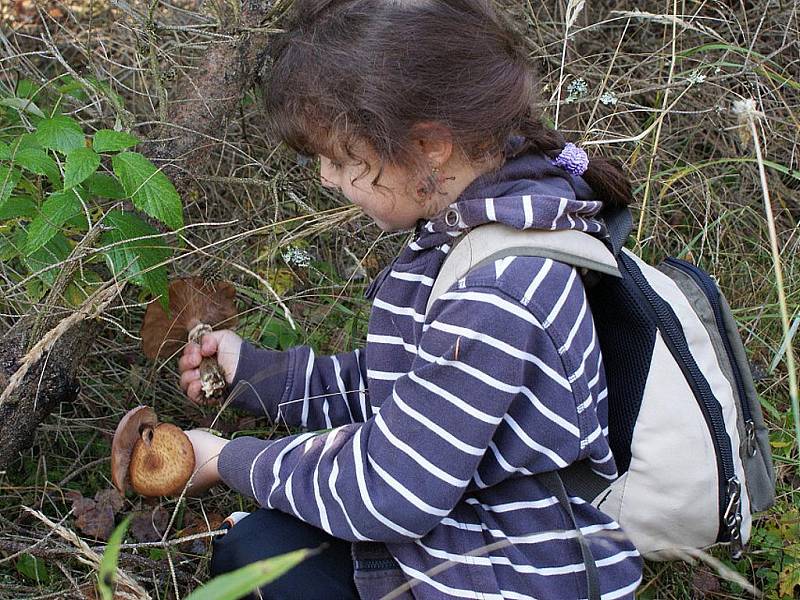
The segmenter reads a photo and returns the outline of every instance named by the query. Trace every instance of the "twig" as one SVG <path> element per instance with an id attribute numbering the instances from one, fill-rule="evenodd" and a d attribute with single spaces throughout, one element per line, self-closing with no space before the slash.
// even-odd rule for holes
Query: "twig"
<path id="1" fill-rule="evenodd" d="M 46 546 L 42 544 L 54 532 L 50 531 L 48 536 L 32 543 L 21 542 L 10 540 L 0 539 L 0 549 L 14 554 L 2 558 L 4 562 L 22 554 L 29 554 L 46 559 L 51 559 L 63 557 L 72 557 L 81 551 L 77 548 L 69 547 L 59 544 L 52 546 Z M 161 562 L 142 556 L 134 554 L 120 553 L 119 558 L 120 562 L 125 562 L 133 566 L 151 571 L 157 572 L 164 567 Z M 184 582 L 191 581 L 191 576 L 183 571 L 176 571 L 176 575 Z M 97 546 L 94 550 L 103 550 L 105 546 Z"/>
<path id="2" fill-rule="evenodd" d="M 62 487 L 67 483 L 82 473 L 110 460 L 111 456 L 106 456 L 91 461 L 82 465 L 67 475 L 58 483 L 58 487 Z M 87 444 L 84 449 L 84 450 L 89 448 L 91 444 Z M 80 460 L 80 456 L 79 458 L 76 460 Z"/>
<path id="3" fill-rule="evenodd" d="M 44 327 L 48 325 L 48 321 L 62 293 L 72 279 L 75 272 L 80 264 L 80 260 L 73 260 L 65 263 L 59 272 L 54 283 L 50 289 L 45 302 L 35 319 L 31 329 L 29 344 L 39 339 Z M 100 235 L 102 227 L 94 225 L 70 252 L 70 257 L 81 257 L 87 248 L 91 247 Z"/>
<path id="4" fill-rule="evenodd" d="M 120 549 L 162 548 L 167 548 L 179 545 L 192 540 L 207 538 L 225 534 L 225 529 L 216 530 L 198 533 L 172 539 L 152 542 L 128 543 L 120 544 Z M 106 546 L 98 546 L 93 549 L 102 549 Z M 168 526 L 167 531 L 170 530 Z"/>
<path id="5" fill-rule="evenodd" d="M 53 530 L 61 537 L 76 547 L 79 552 L 74 556 L 77 560 L 97 570 L 103 557 L 93 550 L 74 532 L 59 524 L 55 523 L 42 513 L 27 506 L 22 506 L 23 510 L 40 520 Z M 116 580 L 121 587 L 129 589 L 132 593 L 117 589 L 116 594 L 121 598 L 129 598 L 133 600 L 152 600 L 151 596 L 141 587 L 139 583 L 117 565 L 116 572 Z"/>
<path id="6" fill-rule="evenodd" d="M 124 286 L 126 282 L 108 282 L 111 284 L 98 290 L 87 299 L 79 310 L 64 319 L 52 329 L 28 351 L 22 359 L 20 367 L 10 378 L 7 386 L 0 396 L 0 407 L 19 386 L 27 373 L 40 359 L 45 353 L 50 351 L 55 343 L 71 328 L 87 318 L 93 318 L 103 311 Z"/>

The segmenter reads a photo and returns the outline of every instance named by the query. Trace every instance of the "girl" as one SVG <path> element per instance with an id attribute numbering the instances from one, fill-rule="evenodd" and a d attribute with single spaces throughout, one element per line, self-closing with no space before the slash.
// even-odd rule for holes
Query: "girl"
<path id="1" fill-rule="evenodd" d="M 229 442 L 202 431 L 189 431 L 200 465 L 195 484 L 201 489 L 222 481 L 264 507 L 239 521 L 214 545 L 212 575 L 297 548 L 325 545 L 325 550 L 260 591 L 265 598 L 379 598 L 408 581 L 403 598 L 631 599 L 642 575 L 639 555 L 612 519 L 579 498 L 560 495 L 547 474 L 585 459 L 597 473 L 612 479 L 617 474 L 607 439 L 607 394 L 600 350 L 580 275 L 573 267 L 549 259 L 511 256 L 473 269 L 425 311 L 432 285 L 448 252 L 467 229 L 494 221 L 518 229 L 575 229 L 605 237 L 602 204 L 625 205 L 631 201 L 630 185 L 616 165 L 566 145 L 560 134 L 543 126 L 535 104 L 536 81 L 513 28 L 484 0 L 296 0 L 293 25 L 273 50 L 269 79 L 264 87 L 270 131 L 296 151 L 319 156 L 321 184 L 340 191 L 386 231 L 413 229 L 412 240 L 367 290 L 373 301 L 366 348 L 333 356 L 318 356 L 305 345 L 283 352 L 256 348 L 228 330 L 205 336 L 202 348 L 188 345 L 180 361 L 181 384 L 189 397 L 198 400 L 200 355 L 216 355 L 234 389 L 234 405 L 309 432 L 269 441 L 243 436 Z M 595 562 L 586 566 L 582 544 L 588 543 Z"/>

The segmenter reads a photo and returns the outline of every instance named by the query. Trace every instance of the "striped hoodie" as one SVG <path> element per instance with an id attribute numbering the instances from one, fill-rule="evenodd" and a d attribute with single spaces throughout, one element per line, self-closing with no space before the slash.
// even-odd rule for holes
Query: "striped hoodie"
<path id="1" fill-rule="evenodd" d="M 509 257 L 475 268 L 425 310 L 434 280 L 452 244 L 466 229 L 493 221 L 516 228 L 575 229 L 604 236 L 603 223 L 594 218 L 601 208 L 585 181 L 551 165 L 545 155 L 525 154 L 509 159 L 500 170 L 477 178 L 441 216 L 419 224 L 412 240 L 371 285 L 368 294 L 373 299 L 366 348 L 332 356 L 318 356 L 306 345 L 280 353 L 244 344 L 235 380 L 235 405 L 308 431 L 272 441 L 240 436 L 226 445 L 218 460 L 220 476 L 230 487 L 255 499 L 261 506 L 281 510 L 345 540 L 383 542 L 407 577 L 419 580 L 411 591 L 417 599 L 457 598 L 562 600 L 587 597 L 584 566 L 572 526 L 557 500 L 535 476 L 585 459 L 602 477 L 616 478 L 616 469 L 607 439 L 607 390 L 596 333 L 580 276 L 572 266 L 538 257 Z M 641 578 L 641 558 L 614 520 L 575 496 L 569 501 L 597 562 L 603 599 L 632 598 Z M 447 560 L 454 565 L 432 576 L 426 572 Z"/>

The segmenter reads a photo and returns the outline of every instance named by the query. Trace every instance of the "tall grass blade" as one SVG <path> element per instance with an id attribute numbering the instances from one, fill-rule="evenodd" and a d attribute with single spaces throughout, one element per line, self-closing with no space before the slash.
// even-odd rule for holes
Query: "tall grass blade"
<path id="1" fill-rule="evenodd" d="M 561 98 L 561 90 L 563 83 L 564 68 L 566 59 L 566 51 L 570 29 L 585 6 L 585 0 L 568 0 L 565 12 L 565 27 L 561 61 L 559 75 L 559 79 L 557 91 L 557 97 L 554 120 L 555 128 L 558 128 L 560 100 Z"/>
<path id="2" fill-rule="evenodd" d="M 319 551 L 315 549 L 302 549 L 262 560 L 243 567 L 235 571 L 218 576 L 190 594 L 184 600 L 236 600 L 248 594 L 252 591 L 273 581 L 307 558 Z"/>
<path id="3" fill-rule="evenodd" d="M 565 18 L 566 22 L 566 32 L 572 27 L 585 6 L 585 0 L 569 0 L 567 5 Z"/>
<path id="4" fill-rule="evenodd" d="M 117 577 L 117 567 L 120 550 L 120 545 L 130 522 L 131 516 L 129 515 L 116 527 L 109 539 L 101 560 L 98 573 L 98 587 L 103 600 L 113 600 L 114 596 L 114 590 Z"/>
<path id="5" fill-rule="evenodd" d="M 780 253 L 765 168 L 761 150 L 761 142 L 760 133 L 756 125 L 756 118 L 762 114 L 757 111 L 754 99 L 748 99 L 734 103 L 734 110 L 738 115 L 740 126 L 748 126 L 756 154 L 767 222 L 782 325 L 784 334 L 784 340 L 791 340 L 792 335 L 786 298 Z M 800 395 L 798 391 L 798 384 L 794 351 L 791 343 L 787 341 L 786 346 L 785 359 L 788 372 L 789 386 L 789 391 L 793 414 L 795 430 L 795 443 L 800 454 Z"/>

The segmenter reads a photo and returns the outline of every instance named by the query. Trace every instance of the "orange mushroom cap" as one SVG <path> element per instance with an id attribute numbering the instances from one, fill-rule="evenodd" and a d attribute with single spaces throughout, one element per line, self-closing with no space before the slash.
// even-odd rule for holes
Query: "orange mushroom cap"
<path id="1" fill-rule="evenodd" d="M 123 495 L 131 483 L 128 475 L 132 453 L 137 442 L 141 441 L 141 435 L 144 428 L 154 429 L 158 422 L 154 411 L 149 406 L 138 406 L 125 414 L 118 424 L 113 437 L 111 453 L 112 483 Z"/>
<path id="2" fill-rule="evenodd" d="M 130 462 L 129 471 L 132 488 L 142 495 L 150 497 L 179 495 L 194 471 L 195 459 L 193 447 L 187 435 L 175 425 L 162 423 L 153 430 L 146 431 L 140 440 L 134 447 Z"/>
<path id="3" fill-rule="evenodd" d="M 208 282 L 200 277 L 190 277 L 171 281 L 169 288 L 169 316 L 158 301 L 151 302 L 146 311 L 141 330 L 143 349 L 146 356 L 151 359 L 172 355 L 186 343 L 189 332 L 198 324 L 205 323 L 216 329 L 236 326 L 237 318 L 237 311 L 234 300 L 236 290 L 230 282 Z"/>
<path id="4" fill-rule="evenodd" d="M 194 449 L 188 436 L 177 426 L 166 423 L 158 424 L 157 418 L 153 410 L 146 406 L 138 406 L 127 413 L 117 426 L 112 443 L 112 483 L 123 495 L 129 487 L 143 496 L 167 496 L 179 494 L 192 475 L 195 466 Z"/>

